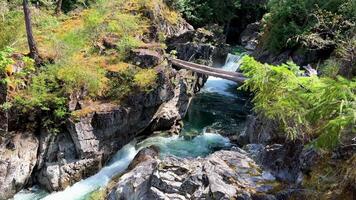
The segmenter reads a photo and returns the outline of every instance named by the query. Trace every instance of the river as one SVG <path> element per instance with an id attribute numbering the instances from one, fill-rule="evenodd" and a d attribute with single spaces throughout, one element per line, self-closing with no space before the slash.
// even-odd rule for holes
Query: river
<path id="1" fill-rule="evenodd" d="M 150 137 L 140 142 L 133 141 L 125 146 L 115 154 L 107 166 L 102 169 L 96 174 L 73 185 L 62 191 L 49 194 L 37 187 L 22 191 L 15 195 L 14 200 L 37 200 L 41 199 L 48 200 L 57 200 L 61 199 L 70 200 L 86 200 L 92 192 L 104 187 L 108 184 L 113 177 L 119 175 L 124 172 L 139 150 L 148 146 L 155 145 L 159 147 L 161 156 L 169 155 L 173 155 L 181 157 L 203 157 L 217 150 L 228 148 L 232 146 L 229 139 L 221 135 L 236 135 L 243 129 L 245 120 L 249 109 L 245 95 L 241 92 L 237 92 L 238 85 L 234 82 L 213 77 L 209 77 L 205 85 L 199 93 L 193 98 L 184 121 L 184 126 L 180 136 L 172 136 L 168 137 L 163 135 Z M 240 64 L 240 56 L 229 54 L 224 65 L 214 67 L 220 67 L 228 71 L 236 71 Z"/>

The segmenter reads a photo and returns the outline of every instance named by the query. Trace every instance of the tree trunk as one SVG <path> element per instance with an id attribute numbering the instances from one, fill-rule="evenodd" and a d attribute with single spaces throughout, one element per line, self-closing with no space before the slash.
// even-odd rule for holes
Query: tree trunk
<path id="1" fill-rule="evenodd" d="M 28 44 L 30 52 L 29 56 L 36 61 L 36 65 L 40 65 L 42 62 L 40 57 L 38 51 L 33 35 L 31 20 L 31 16 L 29 7 L 28 2 L 28 0 L 23 0 L 23 8 L 25 20 L 26 29 Z"/>
<path id="2" fill-rule="evenodd" d="M 55 13 L 56 15 L 60 15 L 61 14 L 62 4 L 62 0 L 57 0 L 56 2 L 56 6 Z"/>

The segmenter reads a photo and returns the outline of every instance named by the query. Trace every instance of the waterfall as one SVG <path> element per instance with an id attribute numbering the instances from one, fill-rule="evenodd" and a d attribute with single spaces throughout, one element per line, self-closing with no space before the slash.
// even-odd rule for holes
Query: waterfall
<path id="1" fill-rule="evenodd" d="M 241 59 L 245 54 L 241 53 L 243 54 L 236 55 L 232 54 L 229 53 L 227 56 L 225 63 L 225 65 L 221 68 L 227 71 L 237 71 L 241 64 Z"/>
<path id="2" fill-rule="evenodd" d="M 230 90 L 231 88 L 235 88 L 238 86 L 235 82 L 227 80 L 220 78 L 210 76 L 205 84 L 205 85 L 202 90 L 202 92 L 215 93 L 222 95 L 232 97 L 236 97 L 235 92 L 231 92 Z M 221 68 L 226 71 L 237 71 L 241 64 L 241 58 L 245 55 L 243 52 L 242 54 L 236 55 L 232 54 L 228 54 L 225 63 Z"/>

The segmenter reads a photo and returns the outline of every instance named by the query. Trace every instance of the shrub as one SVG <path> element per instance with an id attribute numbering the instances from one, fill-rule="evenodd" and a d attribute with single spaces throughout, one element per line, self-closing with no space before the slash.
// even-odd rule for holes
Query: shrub
<path id="1" fill-rule="evenodd" d="M 90 97 L 94 97 L 102 95 L 106 88 L 106 84 L 107 80 L 105 76 L 105 71 L 101 68 L 97 66 L 86 66 L 83 64 L 79 64 L 74 62 L 69 65 L 66 65 L 58 68 L 56 72 L 57 78 L 63 83 L 64 94 L 70 94 L 76 91 L 84 90 L 88 91 Z"/>
<path id="2" fill-rule="evenodd" d="M 122 56 L 126 56 L 127 52 L 132 49 L 141 45 L 142 43 L 141 41 L 134 37 L 130 36 L 124 36 L 118 41 L 117 45 L 117 49 Z"/>
<path id="3" fill-rule="evenodd" d="M 10 58 L 10 56 L 13 50 L 10 48 L 6 48 L 2 51 L 0 51 L 0 74 L 3 75 L 6 73 L 6 69 L 7 69 L 9 65 L 13 64 L 14 61 Z"/>
<path id="4" fill-rule="evenodd" d="M 222 1 L 212 0 L 204 1 L 206 0 L 175 0 L 168 3 L 182 12 L 187 20 L 196 26 L 203 26 L 209 23 L 218 23 L 223 24 L 228 23 L 231 19 L 235 17 L 235 13 L 240 6 L 240 0 L 226 0 Z"/>
<path id="5" fill-rule="evenodd" d="M 85 59 L 67 62 L 68 65 L 49 65 L 44 68 L 29 81 L 29 86 L 25 89 L 18 92 L 14 99 L 14 105 L 25 113 L 38 110 L 47 111 L 53 111 L 55 117 L 61 119 L 68 114 L 67 108 L 68 96 L 74 92 L 83 91 L 87 91 L 89 95 L 88 97 L 96 97 L 101 95 L 105 92 L 107 85 L 107 79 L 105 76 L 105 72 L 101 67 L 87 63 Z"/>
<path id="6" fill-rule="evenodd" d="M 14 98 L 14 106 L 16 107 L 24 113 L 36 112 L 38 109 L 44 111 L 53 111 L 56 117 L 62 118 L 67 109 L 66 106 L 66 96 L 60 94 L 55 91 L 60 91 L 61 87 L 57 81 L 56 77 L 55 77 L 54 73 L 50 73 L 51 69 L 39 73 L 37 76 L 34 76 L 31 81 L 31 85 L 25 90 L 19 92 Z"/>
<path id="7" fill-rule="evenodd" d="M 326 77 L 319 78 L 315 76 L 309 77 L 301 76 L 305 73 L 299 70 L 299 67 L 292 63 L 289 63 L 278 66 L 274 66 L 266 64 L 262 64 L 247 56 L 243 58 L 243 63 L 241 69 L 249 79 L 244 84 L 242 88 L 253 92 L 255 96 L 253 97 L 254 108 L 256 112 L 261 113 L 266 117 L 279 121 L 281 124 L 281 128 L 285 131 L 289 138 L 294 139 L 302 137 L 313 138 L 317 138 L 314 142 L 317 146 L 324 147 L 333 147 L 338 143 L 340 136 L 348 130 L 354 131 L 355 127 L 353 127 L 356 122 L 356 80 L 349 80 L 339 77 L 333 79 Z"/>
<path id="8" fill-rule="evenodd" d="M 148 92 L 155 88 L 157 85 L 157 74 L 156 70 L 152 69 L 143 69 L 136 73 L 134 77 L 134 82 L 140 89 L 145 91 Z"/>
<path id="9" fill-rule="evenodd" d="M 294 48 L 300 45 L 303 45 L 308 48 L 319 49 L 334 47 L 333 46 L 341 39 L 353 32 L 348 30 L 355 25 L 355 13 L 356 5 L 355 1 L 349 0 L 321 0 L 271 0 L 269 3 L 270 14 L 265 17 L 266 25 L 264 30 L 266 46 L 271 50 L 278 51 L 288 48 Z"/>
<path id="10" fill-rule="evenodd" d="M 109 84 L 108 84 L 110 87 L 105 96 L 111 99 L 120 100 L 125 97 L 129 95 L 131 93 L 134 86 L 133 83 L 135 73 L 135 69 L 133 67 L 129 67 L 121 68 L 123 67 L 117 68 L 115 67 L 114 71 L 111 74 L 109 80 Z"/>

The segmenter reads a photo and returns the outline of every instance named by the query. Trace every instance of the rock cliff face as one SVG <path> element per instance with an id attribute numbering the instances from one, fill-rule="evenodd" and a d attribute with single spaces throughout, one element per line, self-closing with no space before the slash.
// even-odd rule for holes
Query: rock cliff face
<path id="1" fill-rule="evenodd" d="M 177 58 L 184 60 L 197 62 L 203 64 L 207 65 L 211 65 L 213 60 L 221 57 L 225 58 L 229 52 L 230 48 L 225 42 L 226 38 L 222 33 L 221 27 L 215 26 L 210 26 L 198 29 L 195 31 L 188 31 L 183 34 L 172 37 L 167 39 L 168 47 L 168 51 L 175 51 Z"/>
<path id="2" fill-rule="evenodd" d="M 132 140 L 136 136 L 146 129 L 159 130 L 165 130 L 170 128 L 181 120 L 188 107 L 190 99 L 194 93 L 194 88 L 199 88 L 198 84 L 203 82 L 199 80 L 198 76 L 186 71 L 180 71 L 173 77 L 161 71 L 159 78 L 159 86 L 153 91 L 149 93 L 139 93 L 128 98 L 126 104 L 121 105 L 117 105 L 110 103 L 103 103 L 96 106 L 96 111 L 87 114 L 76 119 L 72 119 L 68 120 L 67 127 L 68 132 L 60 134 L 57 136 L 45 136 L 41 137 L 40 147 L 41 153 L 40 165 L 37 175 L 38 182 L 50 191 L 62 190 L 68 186 L 76 182 L 97 172 L 114 153 Z M 171 77 L 178 82 L 176 85 L 172 84 Z M 175 71 L 167 66 L 166 66 L 166 71 Z"/>
<path id="3" fill-rule="evenodd" d="M 112 200 L 121 199 L 119 200 L 144 199 L 246 199 L 270 199 L 274 196 L 267 193 L 275 188 L 274 180 L 274 176 L 267 172 L 262 170 L 254 161 L 247 156 L 247 153 L 240 149 L 236 149 L 228 151 L 218 151 L 205 158 L 187 159 L 168 156 L 163 159 L 159 159 L 152 149 L 144 149 L 138 155 L 133 162 L 139 163 L 130 171 L 120 178 L 115 187 L 109 195 L 108 199 Z"/>
<path id="4" fill-rule="evenodd" d="M 0 186 L 0 199 L 7 199 L 12 197 L 12 195 L 22 188 L 26 184 L 30 181 L 30 177 L 32 172 L 33 171 L 37 161 L 37 154 L 39 143 L 36 137 L 31 134 L 25 133 L 19 134 L 13 134 L 16 135 L 9 139 L 6 139 L 0 146 Z"/>
<path id="5" fill-rule="evenodd" d="M 151 8 L 147 10 L 144 14 L 147 18 L 151 20 L 152 24 L 154 24 L 155 25 L 151 27 L 151 37 L 154 38 L 158 39 L 159 35 L 158 33 L 160 32 L 164 34 L 165 36 L 170 37 L 177 35 L 180 35 L 184 33 L 189 30 L 194 30 L 194 28 L 176 13 L 171 13 L 170 8 L 168 8 L 166 4 L 161 0 L 152 0 L 150 6 Z"/>

